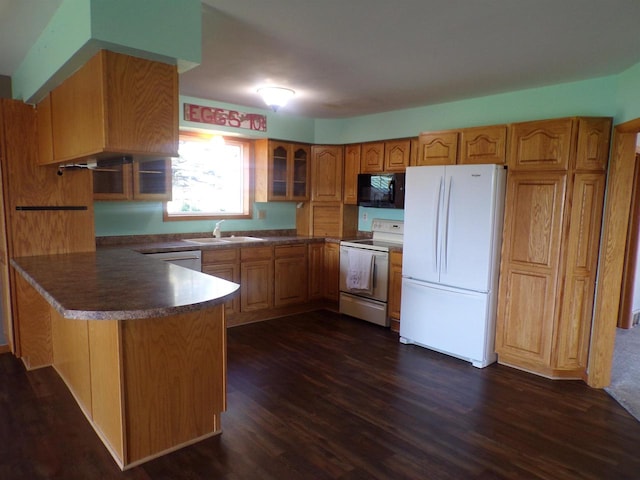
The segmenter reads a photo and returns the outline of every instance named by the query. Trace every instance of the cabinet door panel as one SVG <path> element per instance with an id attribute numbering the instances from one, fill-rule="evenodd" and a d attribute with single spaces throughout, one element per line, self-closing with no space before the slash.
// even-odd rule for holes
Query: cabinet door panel
<path id="1" fill-rule="evenodd" d="M 548 367 L 551 357 L 554 325 L 557 317 L 556 298 L 558 294 L 558 276 L 566 181 L 566 174 L 546 173 L 510 172 L 508 176 L 499 292 L 496 333 L 496 350 L 506 363 L 513 363 L 513 359 L 518 359 L 518 363 L 529 368 Z"/>
<path id="2" fill-rule="evenodd" d="M 309 199 L 310 160 L 311 156 L 309 146 L 295 144 L 291 146 L 291 161 L 289 169 L 291 174 L 290 179 L 290 193 L 289 198 L 294 201 L 305 201 Z"/>
<path id="3" fill-rule="evenodd" d="M 485 127 L 462 129 L 460 136 L 460 157 L 458 163 L 463 164 L 506 164 L 506 146 L 507 126 L 502 126 Z"/>
<path id="4" fill-rule="evenodd" d="M 237 283 L 240 283 L 240 269 L 238 263 L 222 263 L 218 264 L 203 265 L 202 272 L 219 278 Z M 227 315 L 238 312 L 240 311 L 239 304 L 239 299 L 238 296 L 225 303 L 225 312 Z"/>
<path id="5" fill-rule="evenodd" d="M 609 154 L 609 144 L 611 132 L 611 126 L 612 122 L 610 118 L 581 118 L 579 121 L 578 138 L 578 146 L 576 160 L 576 170 L 606 171 Z"/>
<path id="6" fill-rule="evenodd" d="M 384 151 L 385 158 L 384 165 L 384 172 L 398 172 L 400 173 L 405 172 L 406 168 L 409 164 L 411 148 L 411 139 L 404 139 L 406 140 L 389 141 L 385 142 Z"/>
<path id="7" fill-rule="evenodd" d="M 312 146 L 312 201 L 342 201 L 343 151 L 342 146 Z"/>
<path id="8" fill-rule="evenodd" d="M 419 154 L 416 160 L 418 166 L 425 165 L 451 165 L 456 164 L 457 158 L 458 136 L 457 132 L 437 132 L 433 133 L 424 133 L 419 135 Z"/>
<path id="9" fill-rule="evenodd" d="M 337 301 L 339 297 L 339 261 L 340 259 L 339 244 L 327 243 L 324 250 L 324 294 L 326 299 Z"/>
<path id="10" fill-rule="evenodd" d="M 281 258 L 275 259 L 275 281 L 274 304 L 276 307 L 307 302 L 308 282 L 308 272 L 306 251 L 304 256 Z"/>
<path id="11" fill-rule="evenodd" d="M 591 327 L 591 319 L 594 294 L 604 195 L 605 178 L 604 174 L 576 174 L 573 189 L 573 200 L 569 225 L 566 260 L 566 268 L 563 299 L 556 343 L 556 367 L 566 369 L 586 368 Z"/>
<path id="12" fill-rule="evenodd" d="M 519 123 L 511 126 L 510 152 L 510 168 L 520 170 L 567 170 L 570 162 L 574 122 L 570 117 L 565 119 Z"/>
<path id="13" fill-rule="evenodd" d="M 309 299 L 314 300 L 323 298 L 324 294 L 324 280 L 323 276 L 324 268 L 324 244 L 320 243 L 316 243 L 314 244 L 309 244 L 308 249 L 309 279 Z"/>
<path id="14" fill-rule="evenodd" d="M 378 173 L 384 171 L 384 162 L 385 146 L 384 142 L 375 142 L 362 144 L 361 169 L 362 173 Z"/>
<path id="15" fill-rule="evenodd" d="M 361 145 L 357 144 L 358 145 L 349 145 L 345 146 L 344 179 L 343 203 L 353 205 L 357 205 L 357 177 L 361 170 Z"/>
<path id="16" fill-rule="evenodd" d="M 273 306 L 273 265 L 271 260 L 262 260 L 260 261 L 243 262 L 241 265 L 241 311 L 244 312 L 270 308 Z"/>

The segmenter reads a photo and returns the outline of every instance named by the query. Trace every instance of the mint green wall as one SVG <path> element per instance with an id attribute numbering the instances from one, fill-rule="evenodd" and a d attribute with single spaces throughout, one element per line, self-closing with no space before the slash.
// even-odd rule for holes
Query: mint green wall
<path id="1" fill-rule="evenodd" d="M 94 202 L 95 222 L 95 236 L 115 236 L 199 232 L 209 232 L 213 230 L 215 221 L 211 220 L 203 221 L 181 221 L 163 222 L 163 204 L 159 202 Z M 253 213 L 254 219 L 248 220 L 226 220 L 221 226 L 222 233 L 233 231 L 246 231 L 280 229 L 295 229 L 295 203 L 287 202 L 273 203 L 256 203 Z M 264 210 L 266 219 L 260 220 L 256 218 L 259 210 Z"/>
<path id="2" fill-rule="evenodd" d="M 617 76 L 616 109 L 615 123 L 623 123 L 640 117 L 640 63 L 639 63 Z"/>
<path id="3" fill-rule="evenodd" d="M 58 81 L 56 75 L 91 38 L 91 22 L 90 4 L 88 0 L 64 0 L 38 39 L 12 77 L 13 98 L 28 101 L 32 100 L 34 95 L 39 96 L 43 90 L 49 91 Z M 66 75 L 73 71 L 71 67 L 67 67 Z"/>
<path id="4" fill-rule="evenodd" d="M 445 103 L 372 115 L 351 118 L 346 120 L 316 120 L 315 143 L 352 143 L 382 139 L 416 136 L 423 131 L 496 124 L 578 115 L 589 116 L 613 116 L 615 112 L 615 98 L 617 83 L 615 75 L 585 81 L 569 83 Z"/>
<path id="5" fill-rule="evenodd" d="M 197 65 L 201 58 L 201 2 L 196 0 L 64 0 L 53 17 L 12 77 L 13 83 L 13 97 L 29 103 L 37 103 L 51 90 L 102 48 L 170 63 L 176 63 L 184 70 Z"/>
<path id="6" fill-rule="evenodd" d="M 274 112 L 269 109 L 261 109 L 230 104 L 186 96 L 180 96 L 180 128 L 214 131 L 226 134 L 238 135 L 249 138 L 270 138 L 310 143 L 314 143 L 315 131 L 315 119 L 295 116 Z M 184 121 L 184 107 L 185 103 L 200 105 L 209 107 L 240 111 L 246 113 L 255 113 L 267 116 L 267 131 L 263 132 L 213 125 L 203 123 Z"/>

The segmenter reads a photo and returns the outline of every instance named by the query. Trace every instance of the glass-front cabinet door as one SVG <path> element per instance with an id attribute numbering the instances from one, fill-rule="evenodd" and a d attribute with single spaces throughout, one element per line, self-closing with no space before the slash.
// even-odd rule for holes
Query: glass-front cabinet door
<path id="1" fill-rule="evenodd" d="M 288 171 L 289 145 L 278 143 L 271 143 L 271 161 L 270 184 L 270 200 L 288 200 Z"/>
<path id="2" fill-rule="evenodd" d="M 309 166 L 310 150 L 307 146 L 299 145 L 292 145 L 292 166 L 291 170 L 292 174 L 291 187 L 291 199 L 295 201 L 303 201 L 308 200 L 309 196 L 308 187 L 309 189 Z"/>

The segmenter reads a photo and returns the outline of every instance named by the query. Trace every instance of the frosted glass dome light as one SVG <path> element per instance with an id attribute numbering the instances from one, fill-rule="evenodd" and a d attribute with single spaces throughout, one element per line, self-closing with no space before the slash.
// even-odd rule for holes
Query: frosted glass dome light
<path id="1" fill-rule="evenodd" d="M 265 103 L 275 112 L 280 108 L 286 105 L 289 100 L 295 95 L 295 91 L 288 88 L 272 86 L 260 87 L 257 91 L 262 97 Z"/>

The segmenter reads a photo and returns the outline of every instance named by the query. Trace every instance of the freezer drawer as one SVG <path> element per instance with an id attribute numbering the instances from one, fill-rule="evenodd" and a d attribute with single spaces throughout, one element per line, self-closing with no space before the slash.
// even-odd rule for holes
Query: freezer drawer
<path id="1" fill-rule="evenodd" d="M 403 343 L 413 343 L 472 362 L 475 367 L 485 367 L 497 359 L 494 351 L 495 331 L 494 315 L 489 315 L 491 302 L 488 294 L 461 290 L 425 283 L 403 278 L 401 308 L 400 336 Z"/>
<path id="2" fill-rule="evenodd" d="M 339 309 L 340 313 L 346 314 L 357 318 L 362 319 L 381 326 L 389 326 L 389 320 L 387 316 L 387 305 L 386 303 L 360 297 L 340 292 Z"/>

